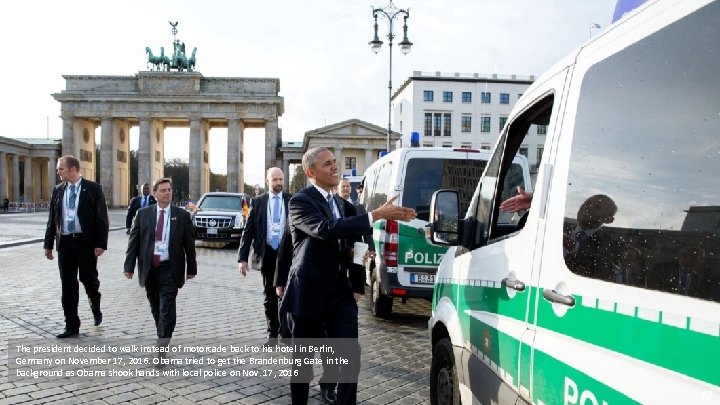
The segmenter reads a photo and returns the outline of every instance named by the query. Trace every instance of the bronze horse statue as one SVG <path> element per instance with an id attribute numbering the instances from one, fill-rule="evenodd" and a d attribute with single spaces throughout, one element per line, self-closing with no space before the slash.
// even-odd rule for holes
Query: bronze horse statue
<path id="1" fill-rule="evenodd" d="M 164 47 L 160 47 L 160 55 L 158 56 L 153 55 L 152 50 L 148 47 L 146 47 L 146 52 L 148 55 L 148 64 L 152 64 L 155 70 L 162 70 L 169 69 L 170 61 L 168 57 L 164 55 Z"/>

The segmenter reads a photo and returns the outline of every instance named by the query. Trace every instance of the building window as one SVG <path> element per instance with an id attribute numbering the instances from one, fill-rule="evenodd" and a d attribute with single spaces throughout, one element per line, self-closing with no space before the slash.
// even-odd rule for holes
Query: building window
<path id="1" fill-rule="evenodd" d="M 401 120 L 399 123 L 399 131 L 402 132 L 403 128 L 403 123 Z"/>
<path id="2" fill-rule="evenodd" d="M 499 98 L 500 96 L 500 104 L 509 104 L 509 93 L 500 93 Z"/>
<path id="3" fill-rule="evenodd" d="M 537 135 L 546 135 L 547 133 L 547 125 L 537 125 Z"/>
<path id="4" fill-rule="evenodd" d="M 501 133 L 507 121 L 508 117 L 504 116 L 500 116 L 502 117 L 499 117 L 499 130 Z"/>
<path id="5" fill-rule="evenodd" d="M 536 167 L 539 167 L 541 162 L 544 149 L 543 147 L 538 147 L 537 150 L 537 156 L 536 163 Z"/>
<path id="6" fill-rule="evenodd" d="M 434 96 L 433 91 L 431 91 L 425 90 L 423 93 L 423 101 L 430 102 L 432 102 L 434 98 Z"/>
<path id="7" fill-rule="evenodd" d="M 486 104 L 487 104 L 491 103 L 491 93 L 489 92 L 481 92 L 481 103 Z"/>
<path id="8" fill-rule="evenodd" d="M 470 92 L 462 92 L 462 102 L 465 103 L 471 103 L 472 101 L 472 93 Z"/>
<path id="9" fill-rule="evenodd" d="M 484 143 L 482 144 L 481 145 L 481 150 L 490 150 L 491 146 L 491 144 L 489 143 Z"/>
<path id="10" fill-rule="evenodd" d="M 433 144 L 429 143 L 423 143 L 423 147 L 433 147 Z"/>
<path id="11" fill-rule="evenodd" d="M 483 116 L 482 118 L 481 116 L 481 125 L 480 132 L 483 133 L 488 133 L 490 132 L 491 124 L 491 117 L 487 116 Z"/>
<path id="12" fill-rule="evenodd" d="M 462 116 L 461 119 L 461 132 L 471 132 L 471 116 Z"/>
<path id="13" fill-rule="evenodd" d="M 444 148 L 451 148 L 453 147 L 452 143 L 444 142 L 442 144 L 443 149 Z"/>
<path id="14" fill-rule="evenodd" d="M 357 167 L 356 161 L 356 157 L 345 157 L 345 169 L 353 169 Z"/>
<path id="15" fill-rule="evenodd" d="M 425 136 L 451 136 L 451 125 L 452 113 L 441 113 L 425 113 L 425 121 L 424 132 Z"/>
<path id="16" fill-rule="evenodd" d="M 520 99 L 522 97 L 523 93 L 518 93 L 518 99 Z"/>
<path id="17" fill-rule="evenodd" d="M 521 146 L 519 149 L 518 154 L 525 156 L 527 159 L 528 155 L 528 147 L 524 146 Z"/>
<path id="18" fill-rule="evenodd" d="M 443 102 L 452 102 L 453 100 L 453 92 L 445 91 L 443 93 Z"/>
<path id="19" fill-rule="evenodd" d="M 444 113 L 443 131 L 443 135 L 446 136 L 451 136 L 451 114 L 449 113 Z"/>
<path id="20" fill-rule="evenodd" d="M 470 149 L 472 148 L 472 144 L 467 142 L 463 142 L 462 144 L 461 142 L 461 148 Z"/>

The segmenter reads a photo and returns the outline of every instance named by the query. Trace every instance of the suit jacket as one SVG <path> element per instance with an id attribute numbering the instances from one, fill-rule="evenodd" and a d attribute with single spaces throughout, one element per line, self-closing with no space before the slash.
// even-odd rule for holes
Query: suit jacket
<path id="1" fill-rule="evenodd" d="M 142 198 L 145 196 L 140 195 L 139 196 L 133 197 L 130 201 L 128 208 L 126 219 L 126 229 L 131 229 L 132 221 L 137 212 L 141 207 Z M 150 194 L 148 197 L 148 206 L 153 205 L 157 203 L 155 198 Z"/>
<path id="2" fill-rule="evenodd" d="M 197 275 L 197 268 L 195 247 L 192 224 L 190 214 L 183 209 L 171 205 L 169 213 L 170 221 L 169 241 L 168 245 L 169 253 L 169 262 L 177 288 L 181 288 L 185 284 L 186 275 Z M 151 270 L 152 260 L 154 250 L 157 219 L 157 205 L 152 205 L 139 209 L 134 219 L 129 237 L 124 266 L 124 272 L 134 273 L 136 261 L 139 269 L 139 285 L 144 287 L 148 274 Z"/>
<path id="3" fill-rule="evenodd" d="M 293 257 L 293 246 L 289 223 L 287 222 L 280 244 L 278 252 L 275 276 L 273 285 L 277 287 L 286 287 L 287 280 Z M 365 290 L 366 278 L 364 266 L 355 264 L 350 261 L 345 263 L 347 268 L 348 276 L 352 290 L 354 293 L 364 294 Z M 344 217 L 351 217 L 357 214 L 355 206 L 350 202 L 344 200 L 344 207 L 340 210 L 344 213 Z M 354 247 L 354 242 L 360 240 L 356 238 L 345 238 L 344 245 L 345 253 L 341 254 L 351 254 Z"/>
<path id="4" fill-rule="evenodd" d="M 624 251 L 622 244 L 618 241 L 603 227 L 601 227 L 591 235 L 584 236 L 579 240 L 573 235 L 575 224 L 570 223 L 566 223 L 564 229 L 565 238 L 573 240 L 573 248 L 568 250 L 565 256 L 565 263 L 572 272 L 586 277 L 590 277 L 607 281 L 615 281 L 615 269 L 620 260 L 620 252 Z"/>
<path id="5" fill-rule="evenodd" d="M 340 198 L 335 196 L 335 202 L 340 211 L 341 218 L 335 219 L 322 194 L 312 186 L 300 191 L 291 198 L 289 206 L 290 231 L 293 245 L 293 253 L 288 280 L 280 309 L 298 316 L 320 318 L 331 308 L 331 303 L 338 295 L 347 294 L 352 298 L 353 289 L 347 276 L 348 265 L 352 260 L 346 248 L 349 243 L 343 240 L 357 240 L 371 229 L 367 215 L 345 217 L 350 213 L 346 211 L 346 206 Z"/>
<path id="6" fill-rule="evenodd" d="M 248 261 L 251 246 L 253 248 L 256 260 L 260 260 L 264 254 L 267 237 L 267 210 L 270 193 L 265 193 L 256 197 L 251 200 L 251 207 L 241 239 L 238 251 L 238 262 Z M 286 222 L 288 217 L 288 206 L 291 195 L 285 192 L 281 193 L 283 202 Z"/>
<path id="7" fill-rule="evenodd" d="M 107 244 L 109 228 L 109 221 L 106 202 L 101 186 L 97 183 L 82 178 L 80 185 L 80 191 L 77 203 L 77 216 L 82 232 L 83 247 L 87 249 L 101 248 L 107 251 Z M 53 187 L 49 210 L 49 216 L 44 241 L 44 249 L 52 249 L 54 239 L 56 249 L 60 249 L 60 237 L 62 233 L 63 217 L 64 196 L 68 186 L 68 182 L 63 182 Z"/>

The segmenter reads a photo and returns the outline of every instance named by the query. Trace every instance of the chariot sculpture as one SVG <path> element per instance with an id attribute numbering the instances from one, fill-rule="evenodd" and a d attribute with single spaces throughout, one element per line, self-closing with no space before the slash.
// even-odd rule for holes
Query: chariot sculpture
<path id="1" fill-rule="evenodd" d="M 196 53 L 197 49 L 195 46 L 189 58 L 185 52 L 185 43 L 176 38 L 178 22 L 169 22 L 172 28 L 173 38 L 173 52 L 172 56 L 166 56 L 164 52 L 164 47 L 160 47 L 160 53 L 158 56 L 154 55 L 150 47 L 146 47 L 146 52 L 148 55 L 148 68 L 152 70 L 163 71 L 170 71 L 174 69 L 180 72 L 185 70 L 192 72 L 195 66 L 196 60 Z"/>

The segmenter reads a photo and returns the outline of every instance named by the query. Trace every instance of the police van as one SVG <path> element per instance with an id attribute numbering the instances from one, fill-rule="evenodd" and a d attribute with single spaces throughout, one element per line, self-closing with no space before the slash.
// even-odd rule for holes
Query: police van
<path id="1" fill-rule="evenodd" d="M 430 388 L 432 404 L 720 404 L 720 189 L 717 177 L 720 172 L 720 0 L 651 0 L 628 14 L 554 66 L 528 89 L 513 109 L 466 211 L 462 210 L 457 191 L 441 190 L 433 195 L 428 236 L 435 243 L 449 248 L 438 268 L 429 327 L 432 349 Z M 502 223 L 500 206 L 505 200 L 510 163 L 530 124 L 549 125 L 542 160 L 527 214 L 515 228 Z"/>
<path id="2" fill-rule="evenodd" d="M 410 222 L 388 221 L 382 220 L 374 222 L 373 241 L 376 253 L 375 259 L 366 264 L 367 279 L 372 300 L 372 313 L 376 316 L 385 317 L 391 314 L 394 296 L 401 299 L 416 298 L 431 299 L 437 266 L 447 248 L 430 245 L 425 239 L 425 227 L 428 221 L 430 201 L 433 191 L 445 188 L 450 188 L 458 191 L 461 203 L 467 205 L 488 159 L 490 152 L 468 149 L 418 147 L 397 149 L 374 162 L 365 172 L 362 201 L 368 212 L 377 208 L 393 196 L 399 195 L 396 204 L 415 209 L 418 217 Z M 530 187 L 527 159 L 521 155 L 513 159 L 509 177 L 517 184 Z M 518 215 L 507 215 L 505 219 L 508 223 L 519 220 Z"/>

